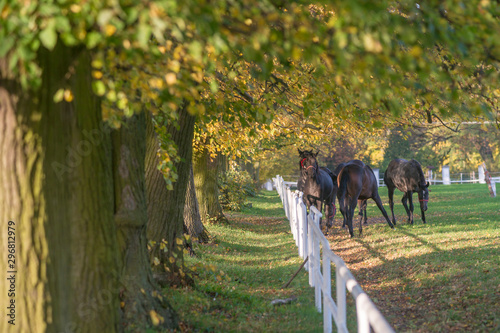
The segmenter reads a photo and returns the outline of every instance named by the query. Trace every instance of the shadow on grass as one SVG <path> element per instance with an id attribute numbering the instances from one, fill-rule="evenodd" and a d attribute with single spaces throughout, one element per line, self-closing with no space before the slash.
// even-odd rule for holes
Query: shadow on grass
<path id="1" fill-rule="evenodd" d="M 392 325 L 398 331 L 416 331 L 420 332 L 445 331 L 466 331 L 471 328 L 478 331 L 497 332 L 500 327 L 500 319 L 495 313 L 496 306 L 500 303 L 500 264 L 498 258 L 499 245 L 494 243 L 459 248 L 441 249 L 435 244 L 407 230 L 399 228 L 399 232 L 406 236 L 400 243 L 392 246 L 408 252 L 396 259 L 391 260 L 387 259 L 388 252 L 383 250 L 384 246 L 358 238 L 353 240 L 364 248 L 365 258 L 377 258 L 381 263 L 375 266 L 358 268 L 353 272 L 357 279 Z M 459 239 L 464 246 L 468 241 L 485 239 L 494 242 L 492 237 L 477 237 Z M 412 252 L 415 248 L 432 251 L 420 254 Z M 360 249 L 357 257 L 348 264 L 359 264 Z M 411 249 L 405 248 L 410 244 L 417 243 Z M 408 237 L 414 242 L 408 241 Z"/>

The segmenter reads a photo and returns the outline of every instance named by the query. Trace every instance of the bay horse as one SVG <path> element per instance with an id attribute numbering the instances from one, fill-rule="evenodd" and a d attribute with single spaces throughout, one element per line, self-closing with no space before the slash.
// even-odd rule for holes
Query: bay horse
<path id="1" fill-rule="evenodd" d="M 367 205 L 367 201 L 366 199 L 364 200 L 358 200 L 359 210 L 358 214 L 360 217 L 360 223 L 365 223 L 363 224 L 367 225 L 367 216 L 366 211 Z M 339 210 L 340 210 L 343 217 L 343 223 L 342 228 L 345 228 L 346 224 L 346 219 L 345 210 L 340 203 L 340 192 L 337 192 L 337 198 L 339 202 Z M 345 163 L 341 163 L 335 168 L 334 172 L 333 170 L 334 175 L 338 176 L 343 167 L 347 164 Z M 359 164 L 360 166 L 364 166 L 363 162 L 359 160 L 351 160 L 350 162 Z M 364 222 L 363 220 L 364 217 Z"/>
<path id="2" fill-rule="evenodd" d="M 362 200 L 373 199 L 382 213 L 390 227 L 394 228 L 384 208 L 378 192 L 378 187 L 377 180 L 373 171 L 369 166 L 358 160 L 354 160 L 347 163 L 342 169 L 337 178 L 340 197 L 339 207 L 345 210 L 347 224 L 351 237 L 354 236 L 352 223 L 355 208 L 356 208 L 358 200 Z M 362 224 L 360 220 L 360 225 L 359 230 L 361 236 L 362 233 Z"/>
<path id="3" fill-rule="evenodd" d="M 311 151 L 302 151 L 298 149 L 300 160 L 300 174 L 298 182 L 298 190 L 303 192 L 303 199 L 308 209 L 312 206 L 315 206 L 321 213 L 323 208 L 323 202 L 325 205 L 326 227 L 330 229 L 336 211 L 335 202 L 335 198 L 337 191 L 337 184 L 336 177 L 327 167 L 319 167 L 316 157 L 318 155 L 319 151 L 315 154 Z"/>
<path id="4" fill-rule="evenodd" d="M 412 196 L 414 192 L 417 192 L 420 204 L 422 222 L 426 223 L 424 212 L 427 210 L 427 203 L 429 199 L 429 182 L 426 182 L 420 163 L 413 159 L 409 161 L 402 159 L 395 159 L 389 163 L 388 167 L 384 175 L 384 181 L 388 188 L 389 203 L 392 214 L 392 220 L 393 224 L 396 224 L 393 207 L 394 207 L 393 197 L 395 188 L 404 193 L 402 200 L 403 205 L 408 215 L 408 222 L 413 223 L 413 216 L 414 208 Z M 407 200 L 410 206 L 408 209 Z"/>

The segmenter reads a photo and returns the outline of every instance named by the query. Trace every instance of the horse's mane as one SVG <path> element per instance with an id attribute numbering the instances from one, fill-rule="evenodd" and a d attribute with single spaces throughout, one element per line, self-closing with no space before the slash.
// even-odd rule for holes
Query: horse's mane
<path id="1" fill-rule="evenodd" d="M 426 184 L 425 179 L 425 177 L 420 163 L 417 161 L 413 159 L 409 162 L 413 165 L 414 165 L 420 178 L 420 185 L 424 185 Z"/>

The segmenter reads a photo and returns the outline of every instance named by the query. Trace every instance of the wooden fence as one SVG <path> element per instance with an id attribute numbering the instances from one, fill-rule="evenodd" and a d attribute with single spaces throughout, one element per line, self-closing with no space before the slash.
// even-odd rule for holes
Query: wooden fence
<path id="1" fill-rule="evenodd" d="M 289 186 L 292 182 L 284 182 L 282 177 L 277 176 L 273 181 L 282 201 L 286 216 L 290 222 L 291 231 L 298 247 L 299 257 L 308 258 L 306 269 L 309 273 L 309 285 L 315 288 L 315 304 L 318 311 L 323 313 L 324 332 L 332 332 L 332 318 L 335 323 L 338 332 L 348 332 L 346 322 L 346 310 L 347 306 L 346 299 L 346 288 L 350 293 L 355 301 L 357 320 L 358 332 L 363 333 L 372 331 L 379 332 L 394 332 L 393 329 L 360 286 L 341 258 L 333 253 L 328 242 L 319 227 L 319 220 L 322 215 L 315 207 L 311 207 L 309 215 L 302 199 L 302 192 L 292 192 Z M 335 276 L 336 302 L 332 299 L 332 280 L 331 267 L 334 263 Z"/>

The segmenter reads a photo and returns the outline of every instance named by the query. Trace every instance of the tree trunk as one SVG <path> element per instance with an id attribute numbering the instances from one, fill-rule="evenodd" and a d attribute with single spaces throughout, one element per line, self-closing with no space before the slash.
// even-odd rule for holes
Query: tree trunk
<path id="1" fill-rule="evenodd" d="M 223 213 L 219 200 L 219 190 L 217 180 L 220 168 L 219 159 L 215 158 L 212 159 L 208 150 L 204 149 L 203 151 L 197 152 L 193 159 L 194 182 L 200 210 L 201 219 L 203 224 L 210 223 L 227 222 L 227 220 Z"/>
<path id="2" fill-rule="evenodd" d="M 150 254 L 152 261 L 156 263 L 154 270 L 158 282 L 163 285 L 193 283 L 185 274 L 183 255 L 184 242 L 183 231 L 184 220 L 183 218 L 186 193 L 189 177 L 189 167 L 192 156 L 192 143 L 194 131 L 194 117 L 187 112 L 186 108 L 182 107 L 179 111 L 178 128 L 173 124 L 166 125 L 167 130 L 178 149 L 178 154 L 181 160 L 175 164 L 178 176 L 177 181 L 173 183 L 173 189 L 168 191 L 162 173 L 158 170 L 159 160 L 157 153 L 159 146 L 151 117 L 147 121 L 146 181 L 148 212 L 148 221 L 147 234 L 148 238 L 153 244 Z M 155 261 L 154 258 L 160 261 Z"/>
<path id="3" fill-rule="evenodd" d="M 147 323 L 164 328 L 177 328 L 177 318 L 172 308 L 158 296 L 159 291 L 154 281 L 148 257 L 147 247 L 146 228 L 148 220 L 147 211 L 145 185 L 146 126 L 144 113 L 127 119 L 120 129 L 112 131 L 113 155 L 113 172 L 115 199 L 115 219 L 118 235 L 118 242 L 121 255 L 121 282 L 124 289 L 120 294 L 124 320 L 122 326 L 127 331 L 144 331 Z"/>
<path id="4" fill-rule="evenodd" d="M 38 59 L 42 70 L 42 88 L 35 92 L 22 91 L 15 77 L 7 70 L 8 58 L 0 58 L 0 191 L 0 215 L 3 225 L 1 232 L 2 242 L 7 241 L 7 221 L 12 220 L 15 224 L 15 267 L 15 296 L 9 299 L 2 297 L 2 307 L 15 300 L 15 326 L 10 325 L 5 317 L 0 322 L 0 332 L 7 332 L 11 327 L 20 332 L 65 332 L 77 330 L 81 332 L 114 332 L 119 329 L 118 276 L 118 251 L 113 213 L 113 196 L 111 178 L 110 139 L 101 119 L 100 101 L 92 94 L 90 57 L 87 50 L 70 48 L 58 44 L 53 51 L 41 50 Z M 74 95 L 74 101 L 54 103 L 53 96 L 59 88 L 70 88 Z M 1 290 L 9 290 L 10 282 L 2 277 L 0 284 Z M 1 267 L 7 267 L 7 254 L 0 258 Z"/>
<path id="5" fill-rule="evenodd" d="M 196 195 L 194 183 L 193 169 L 191 164 L 190 171 L 190 176 L 186 194 L 186 201 L 184 209 L 184 226 L 185 232 L 195 239 L 201 243 L 206 243 L 209 239 L 208 233 L 202 223 L 200 214 L 198 201 Z"/>

